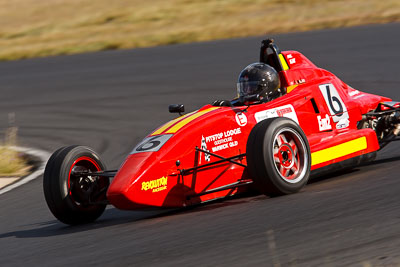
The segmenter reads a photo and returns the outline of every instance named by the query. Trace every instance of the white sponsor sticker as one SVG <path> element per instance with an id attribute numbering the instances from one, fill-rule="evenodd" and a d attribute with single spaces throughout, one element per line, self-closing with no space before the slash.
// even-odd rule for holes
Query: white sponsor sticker
<path id="1" fill-rule="evenodd" d="M 328 114 L 327 115 L 326 113 L 325 118 L 322 118 L 319 114 L 317 117 L 319 126 L 319 130 L 321 131 L 330 130 L 332 129 L 332 127 L 330 123 L 330 118 Z"/>
<path id="2" fill-rule="evenodd" d="M 237 115 L 235 116 L 237 124 L 242 127 L 246 125 L 247 125 L 247 118 L 245 114 L 241 112 L 235 114 Z"/>
<path id="3" fill-rule="evenodd" d="M 360 94 L 355 96 L 354 95 L 353 100 L 356 99 L 366 96 L 364 94 Z"/>
<path id="4" fill-rule="evenodd" d="M 211 135 L 210 136 L 202 137 L 202 147 L 207 147 L 207 143 L 211 146 L 210 151 L 215 152 L 229 148 L 236 147 L 239 143 L 238 141 L 234 140 L 235 136 L 239 135 L 242 133 L 240 127 L 228 130 Z"/>
<path id="5" fill-rule="evenodd" d="M 297 116 L 295 111 L 292 105 L 288 103 L 288 105 L 283 106 L 266 110 L 255 113 L 255 118 L 257 122 L 257 123 L 261 121 L 269 118 L 280 117 L 284 117 L 289 118 L 293 120 L 298 124 L 299 124 Z"/>
<path id="6" fill-rule="evenodd" d="M 220 142 L 222 139 L 224 143 L 225 142 L 231 141 L 233 136 L 235 136 L 241 134 L 241 128 L 237 128 L 233 129 L 221 132 L 208 136 L 205 137 L 205 142 L 214 142 L 215 146 L 216 145 L 221 143 L 217 143 Z"/>
<path id="7" fill-rule="evenodd" d="M 344 118 L 340 120 L 336 125 L 336 129 L 341 129 L 345 128 L 349 126 L 350 122 L 347 118 Z"/>
<path id="8" fill-rule="evenodd" d="M 360 91 L 356 90 L 349 92 L 349 96 L 354 96 L 360 93 Z"/>

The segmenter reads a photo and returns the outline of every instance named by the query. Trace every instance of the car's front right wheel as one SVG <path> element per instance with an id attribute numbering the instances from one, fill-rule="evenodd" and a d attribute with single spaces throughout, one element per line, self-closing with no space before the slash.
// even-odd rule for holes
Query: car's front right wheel
<path id="1" fill-rule="evenodd" d="M 246 152 L 248 170 L 257 190 L 262 193 L 271 196 L 283 195 L 297 192 L 302 189 L 309 179 L 311 164 L 310 148 L 306 137 L 304 133 L 297 123 L 290 119 L 286 118 L 271 118 L 259 122 L 252 130 L 248 138 Z"/>

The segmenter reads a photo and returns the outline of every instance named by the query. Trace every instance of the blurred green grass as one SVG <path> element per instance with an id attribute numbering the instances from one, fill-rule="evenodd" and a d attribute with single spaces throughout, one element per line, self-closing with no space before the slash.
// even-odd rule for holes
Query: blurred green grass
<path id="1" fill-rule="evenodd" d="M 394 0 L 241 0 L 154 0 L 150 1 L 134 0 L 49 0 L 45 1 L 29 0 L 0 0 L 0 60 L 12 60 L 26 58 L 104 50 L 152 46 L 269 34 L 281 32 L 302 31 L 325 28 L 344 27 L 372 23 L 382 23 L 400 21 L 400 0 Z"/>

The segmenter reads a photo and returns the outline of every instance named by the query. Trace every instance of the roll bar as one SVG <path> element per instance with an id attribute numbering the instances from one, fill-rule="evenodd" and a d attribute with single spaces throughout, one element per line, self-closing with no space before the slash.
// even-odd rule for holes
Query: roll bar
<path id="1" fill-rule="evenodd" d="M 275 44 L 273 39 L 264 39 L 266 40 L 262 40 L 261 44 L 260 53 L 260 62 L 265 63 L 271 65 L 279 72 L 284 70 L 284 69 L 281 62 L 279 58 L 279 56 L 281 53 L 281 51 L 276 44 Z M 270 49 L 271 53 L 268 53 L 268 49 Z"/>

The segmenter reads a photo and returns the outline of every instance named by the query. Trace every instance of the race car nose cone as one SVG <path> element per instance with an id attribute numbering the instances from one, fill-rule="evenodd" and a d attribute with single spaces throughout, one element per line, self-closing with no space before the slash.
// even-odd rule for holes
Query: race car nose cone
<path id="1" fill-rule="evenodd" d="M 135 209 L 141 206 L 135 199 L 135 191 L 137 186 L 135 186 L 140 178 L 140 174 L 144 173 L 148 165 L 146 163 L 152 153 L 142 153 L 136 154 L 129 155 L 121 167 L 112 181 L 107 192 L 107 198 L 110 203 L 114 206 L 121 209 Z"/>

